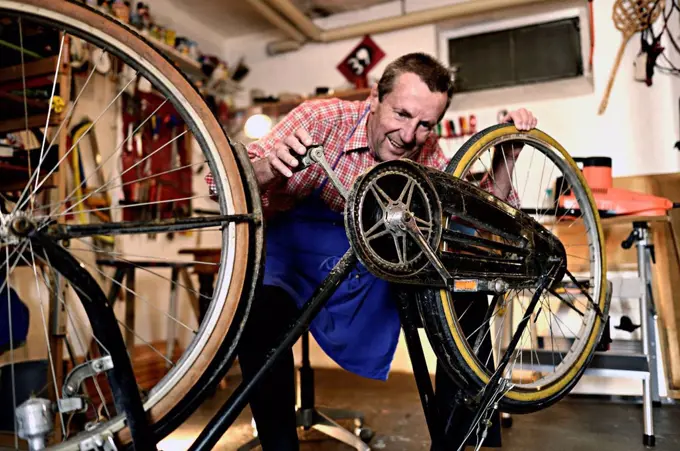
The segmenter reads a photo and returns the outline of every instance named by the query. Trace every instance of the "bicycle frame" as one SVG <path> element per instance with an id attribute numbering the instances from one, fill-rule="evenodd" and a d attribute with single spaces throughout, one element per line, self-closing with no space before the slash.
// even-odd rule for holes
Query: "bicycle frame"
<path id="1" fill-rule="evenodd" d="M 427 242 L 415 240 L 429 257 L 416 272 L 396 275 L 380 270 L 357 241 L 360 217 L 352 216 L 352 202 L 360 202 L 355 195 L 365 183 L 371 183 L 371 175 L 391 165 L 416 165 L 399 161 L 378 164 L 357 180 L 348 196 L 345 217 L 351 246 L 302 308 L 298 317 L 281 338 L 280 344 L 272 350 L 263 365 L 252 379 L 243 381 L 224 404 L 192 445 L 191 450 L 210 450 L 233 423 L 246 405 L 255 386 L 283 352 L 291 348 L 358 262 L 362 262 L 377 276 L 411 289 L 443 287 L 454 291 L 475 291 L 499 294 L 510 289 L 529 287 L 537 288 L 532 300 L 492 378 L 494 383 L 499 380 L 514 351 L 541 294 L 555 280 L 560 281 L 566 272 L 564 247 L 557 238 L 534 219 L 468 182 L 455 178 L 444 172 L 417 165 L 415 174 L 422 170 L 423 183 L 435 190 L 431 193 L 439 209 L 434 213 L 444 217 L 454 217 L 471 225 L 482 234 L 492 234 L 492 239 L 443 229 L 435 251 Z M 226 215 L 209 218 L 195 218 L 145 223 L 104 224 L 87 226 L 46 224 L 43 239 L 61 239 L 102 234 L 118 234 L 191 229 L 245 221 L 261 227 L 259 211 L 251 215 Z M 402 295 L 397 300 L 417 383 L 434 446 L 441 442 L 442 432 L 437 410 L 433 403 L 433 392 L 417 329 L 421 326 L 412 296 Z M 490 399 L 498 395 L 497 391 L 482 390 L 475 399 L 478 409 L 474 418 L 481 418 Z"/>
<path id="2" fill-rule="evenodd" d="M 251 379 L 243 381 L 215 415 L 190 448 L 192 451 L 212 449 L 245 407 L 252 390 L 283 352 L 291 348 L 306 330 L 313 319 L 360 259 L 378 276 L 397 283 L 408 283 L 405 290 L 398 290 L 397 302 L 421 399 L 434 448 L 439 449 L 443 436 L 442 424 L 434 401 L 433 390 L 417 330 L 420 323 L 409 288 L 443 286 L 456 290 L 456 281 L 463 281 L 462 277 L 475 277 L 474 291 L 500 292 L 515 286 L 531 285 L 537 288 L 525 313 L 492 378 L 493 386 L 500 379 L 523 333 L 543 291 L 556 277 L 564 275 L 564 248 L 550 233 L 531 218 L 469 183 L 456 179 L 440 171 L 427 169 L 435 183 L 438 191 L 446 201 L 443 210 L 520 245 L 514 246 L 472 236 L 462 237 L 454 234 L 446 238 L 449 244 L 459 244 L 469 252 L 475 245 L 489 248 L 471 256 L 451 256 L 444 267 L 456 269 L 448 281 L 445 276 L 437 278 L 437 272 L 432 269 L 436 262 L 420 271 L 417 277 L 407 276 L 397 279 L 379 271 L 368 261 L 358 258 L 359 246 L 351 231 L 354 226 L 350 212 L 353 195 L 370 176 L 371 171 L 355 184 L 348 198 L 345 215 L 351 246 L 302 308 L 296 321 L 290 325 L 277 347 L 270 352 L 264 364 Z M 484 390 L 477 395 L 476 421 L 481 418 L 489 401 L 499 394 L 497 390 Z M 502 270 L 514 277 L 514 281 L 499 283 L 488 276 L 502 274 Z M 518 260 L 507 262 L 510 254 L 518 256 Z M 507 222 L 506 215 L 512 215 L 516 220 Z M 473 267 L 464 268 L 465 261 Z M 465 291 L 471 291 L 468 284 Z M 431 250 L 435 260 L 437 255 Z M 438 254 L 444 256 L 445 250 Z"/>

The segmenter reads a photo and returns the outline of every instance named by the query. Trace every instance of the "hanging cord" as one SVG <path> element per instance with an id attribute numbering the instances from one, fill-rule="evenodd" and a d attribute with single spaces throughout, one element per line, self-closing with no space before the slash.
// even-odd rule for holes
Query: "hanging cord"
<path id="1" fill-rule="evenodd" d="M 647 53 L 647 84 L 650 85 L 654 70 L 657 69 L 662 73 L 670 75 L 680 76 L 680 68 L 672 63 L 664 51 L 666 49 L 660 46 L 661 37 L 665 34 L 675 51 L 680 55 L 680 47 L 668 27 L 668 22 L 674 12 L 680 11 L 680 5 L 677 0 L 669 0 L 670 9 L 662 14 L 663 26 L 659 33 L 655 34 L 650 23 L 648 28 L 641 33 L 641 52 Z M 658 64 L 660 58 L 666 65 Z"/>

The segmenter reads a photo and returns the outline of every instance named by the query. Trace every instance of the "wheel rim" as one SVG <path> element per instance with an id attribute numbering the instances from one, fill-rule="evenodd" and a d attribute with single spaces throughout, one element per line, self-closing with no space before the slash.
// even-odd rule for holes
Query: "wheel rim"
<path id="1" fill-rule="evenodd" d="M 590 291 L 593 299 L 600 304 L 604 293 L 603 279 L 604 257 L 601 251 L 601 231 L 593 213 L 588 190 L 581 187 L 582 179 L 579 175 L 571 170 L 573 161 L 559 145 L 540 132 L 520 133 L 513 127 L 508 127 L 514 130 L 500 130 L 497 134 L 469 149 L 465 155 L 453 164 L 452 172 L 456 177 L 465 178 L 470 174 L 475 165 L 482 163 L 483 167 L 489 168 L 491 164 L 482 162 L 484 157 L 490 149 L 512 140 L 517 140 L 534 145 L 544 158 L 565 173 L 565 177 L 576 189 L 578 198 L 586 216 L 585 222 L 591 224 L 592 229 L 586 234 L 590 256 L 590 280 L 593 287 Z M 591 351 L 602 323 L 589 302 L 581 305 L 583 321 L 579 330 L 561 331 L 565 335 L 578 337 L 569 348 L 570 352 L 563 355 L 557 364 L 553 361 L 541 362 L 538 353 L 529 352 L 529 358 L 537 357 L 538 362 L 531 362 L 531 366 L 552 366 L 554 371 L 547 377 L 540 377 L 533 381 L 515 377 L 514 386 L 506 395 L 507 398 L 522 401 L 533 401 L 546 398 L 562 389 L 566 383 L 573 379 L 583 365 L 584 360 Z M 470 342 L 461 334 L 457 332 L 460 328 L 453 298 L 443 290 L 440 295 L 447 321 L 455 342 L 460 348 L 464 358 L 476 376 L 477 382 L 473 385 L 486 384 L 489 380 L 489 371 L 482 367 L 491 358 L 497 361 L 500 346 L 494 345 L 492 351 L 497 355 L 489 356 L 484 361 L 476 355 Z M 554 301 L 541 299 L 539 315 L 554 311 Z M 526 338 L 532 339 L 531 327 L 528 326 L 520 342 L 520 347 Z M 545 321 L 552 325 L 556 322 L 558 327 L 565 328 L 565 324 L 558 319 Z M 505 317 L 501 326 L 496 325 L 497 333 L 504 333 Z M 525 149 L 520 153 L 521 158 L 514 162 L 518 167 L 521 160 L 526 158 Z M 506 301 L 494 312 L 508 308 Z M 515 375 L 514 370 L 512 374 L 505 374 L 511 378 Z M 507 367 L 512 368 L 513 359 Z M 566 249 L 569 261 L 570 250 Z M 552 339 L 552 346 L 558 340 Z M 519 354 L 522 359 L 526 352 Z M 464 318 L 464 311 L 460 316 Z"/>
<path id="2" fill-rule="evenodd" d="M 93 42 L 105 43 L 113 56 L 122 57 L 149 79 L 154 81 L 159 90 L 168 94 L 168 98 L 185 120 L 199 144 L 208 166 L 215 176 L 215 180 L 218 187 L 220 212 L 224 214 L 245 213 L 243 206 L 242 193 L 238 193 L 238 209 L 232 194 L 233 183 L 240 184 L 240 180 L 230 182 L 217 145 L 204 122 L 206 118 L 194 108 L 183 92 L 173 84 L 166 74 L 145 58 L 133 59 L 126 56 L 135 54 L 134 50 L 118 39 L 89 24 L 76 22 L 69 16 L 56 11 L 29 4 L 10 1 L 0 1 L 0 11 L 21 16 L 26 23 L 35 18 L 57 23 L 72 36 L 84 37 L 88 35 Z M 240 290 L 239 285 L 244 281 L 236 279 L 242 274 L 236 274 L 235 267 L 237 263 L 237 237 L 243 238 L 242 226 L 231 223 L 226 227 L 225 232 L 220 234 L 219 245 L 222 249 L 219 259 L 219 272 L 216 277 L 218 281 L 208 311 L 196 334 L 178 361 L 174 362 L 174 367 L 154 386 L 145 402 L 145 407 L 148 411 L 167 395 L 198 360 L 207 358 L 200 354 L 216 327 L 221 314 L 227 319 L 231 318 L 227 309 L 233 310 L 235 306 L 225 306 L 229 290 Z M 118 431 L 124 426 L 122 417 L 107 422 L 85 436 L 100 432 L 101 430 Z M 77 442 L 72 440 L 62 444 L 65 448 Z M 246 264 L 239 261 L 238 266 Z"/>

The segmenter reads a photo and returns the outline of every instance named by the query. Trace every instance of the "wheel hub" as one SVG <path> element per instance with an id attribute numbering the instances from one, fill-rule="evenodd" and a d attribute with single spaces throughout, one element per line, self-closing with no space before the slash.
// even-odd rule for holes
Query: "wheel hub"
<path id="1" fill-rule="evenodd" d="M 36 229 L 36 223 L 29 217 L 25 213 L 21 212 L 14 215 L 5 222 L 0 225 L 0 242 L 3 244 L 15 245 L 28 236 L 32 231 Z"/>
<path id="2" fill-rule="evenodd" d="M 20 237 L 26 237 L 29 233 L 35 229 L 35 223 L 25 215 L 19 215 L 10 220 L 10 232 Z"/>
<path id="3" fill-rule="evenodd" d="M 412 214 L 403 203 L 395 203 L 390 205 L 385 213 L 384 218 L 386 229 L 394 235 L 401 236 L 406 236 L 405 223 L 413 216 Z"/>

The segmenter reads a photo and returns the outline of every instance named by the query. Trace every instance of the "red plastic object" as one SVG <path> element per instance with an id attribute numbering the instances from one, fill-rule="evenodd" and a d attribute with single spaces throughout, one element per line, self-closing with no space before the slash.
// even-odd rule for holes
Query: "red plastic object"
<path id="1" fill-rule="evenodd" d="M 674 203 L 666 198 L 613 187 L 611 158 L 605 157 L 592 157 L 588 158 L 574 158 L 578 162 L 583 162 L 583 174 L 594 196 L 597 209 L 608 216 L 632 215 L 639 216 L 665 216 L 669 210 L 674 207 Z M 558 198 L 558 207 L 578 209 L 578 203 L 570 190 Z"/>

